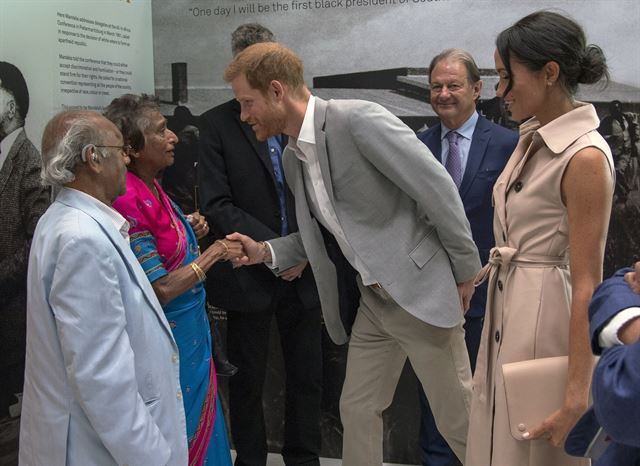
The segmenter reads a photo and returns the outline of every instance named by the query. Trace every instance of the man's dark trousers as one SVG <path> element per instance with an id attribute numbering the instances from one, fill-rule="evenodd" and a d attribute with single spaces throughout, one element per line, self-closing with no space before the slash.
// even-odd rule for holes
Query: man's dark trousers
<path id="1" fill-rule="evenodd" d="M 228 312 L 228 350 L 231 362 L 239 368 L 238 373 L 229 379 L 230 417 L 235 448 L 238 454 L 235 466 L 264 465 L 266 461 L 267 448 L 264 416 L 262 406 L 262 392 L 266 374 L 270 332 L 272 319 L 276 319 L 284 359 L 285 391 L 285 415 L 283 455 L 286 464 L 305 465 L 318 465 L 318 454 L 321 442 L 319 424 L 322 390 L 322 366 L 320 309 L 304 309 L 292 284 L 281 280 L 269 310 L 258 312 Z"/>
<path id="2" fill-rule="evenodd" d="M 483 265 L 487 263 L 490 250 L 495 244 L 493 233 L 493 209 L 491 201 L 493 185 L 506 164 L 518 141 L 517 133 L 488 121 L 484 116 L 479 116 L 473 133 L 467 161 L 459 191 L 478 251 Z M 437 429 L 431 410 L 421 387 L 418 388 L 422 414 L 419 443 L 422 464 L 428 466 L 449 466 L 458 465 L 459 461 Z M 483 324 L 487 292 L 486 283 L 476 289 L 471 301 L 469 310 L 465 316 L 465 341 L 469 355 L 472 373 L 474 372 Z M 438 160 L 442 163 L 442 127 L 440 122 L 417 136 L 431 151 Z"/>
<path id="3" fill-rule="evenodd" d="M 286 465 L 317 465 L 320 448 L 320 416 L 322 367 L 321 336 L 322 331 L 320 304 L 311 268 L 307 265 L 301 277 L 290 282 L 277 277 L 263 264 L 234 269 L 227 263 L 215 265 L 208 274 L 208 298 L 213 304 L 228 311 L 228 350 L 230 362 L 238 367 L 238 373 L 230 378 L 230 422 L 232 437 L 237 454 L 236 466 L 262 466 L 266 464 L 267 447 L 262 398 L 269 348 L 269 333 L 274 316 L 278 325 L 285 366 L 285 432 L 282 453 Z M 262 242 L 297 230 L 293 197 L 288 188 L 283 191 L 276 172 L 279 167 L 273 161 L 268 143 L 258 141 L 251 127 L 240 120 L 240 109 L 237 101 L 232 100 L 204 113 L 199 122 L 201 140 L 198 170 L 201 211 L 218 237 L 237 231 Z"/>

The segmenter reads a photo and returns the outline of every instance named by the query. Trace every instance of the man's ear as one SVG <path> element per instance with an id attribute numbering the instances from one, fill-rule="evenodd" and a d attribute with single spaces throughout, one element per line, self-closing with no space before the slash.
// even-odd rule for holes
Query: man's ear
<path id="1" fill-rule="evenodd" d="M 15 117 L 16 111 L 16 105 L 15 100 L 10 100 L 7 105 L 8 109 L 7 115 L 9 119 L 13 119 Z"/>
<path id="2" fill-rule="evenodd" d="M 86 163 L 90 161 L 94 163 L 98 163 L 99 158 L 96 149 L 95 145 L 91 144 L 87 144 L 82 148 L 81 155 L 81 160 Z"/>
<path id="3" fill-rule="evenodd" d="M 268 92 L 271 96 L 277 100 L 282 100 L 282 99 L 284 95 L 285 89 L 283 85 L 280 81 L 274 80 L 272 80 L 269 85 Z"/>
<path id="4" fill-rule="evenodd" d="M 483 85 L 483 81 L 482 80 L 478 80 L 477 82 L 473 84 L 473 100 L 476 101 L 480 98 L 481 90 Z"/>

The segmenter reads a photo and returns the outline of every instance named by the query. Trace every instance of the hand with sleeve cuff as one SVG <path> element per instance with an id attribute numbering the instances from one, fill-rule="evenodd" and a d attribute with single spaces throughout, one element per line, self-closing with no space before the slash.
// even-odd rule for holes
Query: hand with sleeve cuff
<path id="1" fill-rule="evenodd" d="M 625 281 L 626 281 L 634 292 L 640 294 L 640 261 L 635 263 L 633 271 L 627 272 L 624 276 Z"/>
<path id="2" fill-rule="evenodd" d="M 618 337 L 621 342 L 625 345 L 630 345 L 636 343 L 640 338 L 640 316 L 636 316 L 621 326 L 618 331 Z"/>
<path id="3" fill-rule="evenodd" d="M 271 261 L 271 251 L 268 245 L 264 242 L 257 242 L 250 237 L 237 232 L 231 234 L 226 236 L 226 239 L 230 241 L 236 241 L 242 244 L 246 256 L 239 260 L 233 259 L 233 267 L 239 267 L 245 265 L 253 265 Z"/>

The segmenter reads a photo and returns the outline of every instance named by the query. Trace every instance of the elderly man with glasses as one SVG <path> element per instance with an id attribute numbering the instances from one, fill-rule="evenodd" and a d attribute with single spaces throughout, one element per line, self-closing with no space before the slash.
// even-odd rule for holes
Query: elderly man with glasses
<path id="1" fill-rule="evenodd" d="M 178 349 L 167 321 L 151 285 L 129 246 L 127 221 L 111 207 L 114 200 L 125 192 L 126 165 L 129 161 L 129 148 L 124 146 L 120 131 L 106 118 L 91 112 L 64 112 L 54 117 L 45 128 L 42 145 L 43 163 L 42 177 L 45 183 L 61 189 L 55 201 L 42 217 L 35 232 L 29 261 L 27 315 L 27 353 L 20 444 L 20 464 L 122 464 L 187 465 L 185 417 L 179 380 Z"/>

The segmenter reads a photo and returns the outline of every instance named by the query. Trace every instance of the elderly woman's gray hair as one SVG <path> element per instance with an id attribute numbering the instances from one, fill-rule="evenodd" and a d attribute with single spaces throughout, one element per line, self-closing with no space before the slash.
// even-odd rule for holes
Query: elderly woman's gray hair
<path id="1" fill-rule="evenodd" d="M 144 133 L 151 122 L 149 114 L 160 110 L 159 101 L 156 96 L 145 94 L 138 95 L 132 94 L 126 94 L 114 99 L 106 108 L 103 115 L 108 119 L 115 124 L 122 134 L 125 144 L 130 145 L 136 153 L 144 148 L 145 142 Z"/>
<path id="2" fill-rule="evenodd" d="M 43 162 L 41 177 L 44 184 L 56 187 L 60 187 L 75 180 L 75 173 L 78 165 L 81 161 L 81 154 L 84 147 L 89 144 L 99 145 L 103 143 L 104 139 L 96 124 L 96 120 L 100 115 L 92 112 L 72 111 L 65 111 L 58 114 L 51 119 L 44 129 L 42 143 L 42 158 Z"/>

